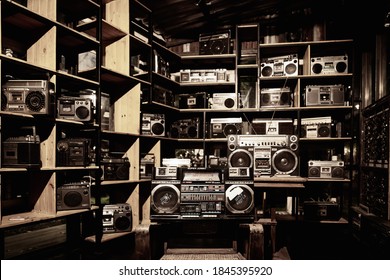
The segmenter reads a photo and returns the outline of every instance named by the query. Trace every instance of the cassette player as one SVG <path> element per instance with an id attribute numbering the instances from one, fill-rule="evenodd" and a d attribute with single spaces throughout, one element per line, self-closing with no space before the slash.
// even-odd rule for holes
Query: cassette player
<path id="1" fill-rule="evenodd" d="M 308 178 L 335 179 L 344 179 L 344 162 L 339 160 L 309 160 L 308 163 Z"/>
<path id="2" fill-rule="evenodd" d="M 239 118 L 214 118 L 210 120 L 210 138 L 224 138 L 228 135 L 237 134 L 241 134 L 243 122 L 241 117 L 237 117 Z"/>
<path id="3" fill-rule="evenodd" d="M 262 59 L 261 65 L 261 77 L 282 76 L 298 76 L 298 54 L 291 54 L 289 55 L 281 56 Z"/>
<path id="4" fill-rule="evenodd" d="M 113 180 L 129 180 L 130 170 L 130 163 L 128 157 L 123 157 L 125 158 L 102 158 L 101 162 L 103 169 L 103 176 L 102 180 L 108 181 Z"/>
<path id="5" fill-rule="evenodd" d="M 199 117 L 195 117 L 193 118 L 187 119 L 183 119 L 175 121 L 171 124 L 170 135 L 171 137 L 176 138 L 189 138 L 191 139 L 200 138 L 201 134 L 200 127 L 200 119 Z"/>
<path id="6" fill-rule="evenodd" d="M 235 93 L 213 93 L 211 99 L 209 100 L 211 109 L 225 109 L 223 110 L 230 109 L 237 109 L 237 94 Z"/>
<path id="7" fill-rule="evenodd" d="M 345 87 L 341 83 L 336 85 L 309 85 L 305 87 L 305 106 L 344 106 Z"/>
<path id="8" fill-rule="evenodd" d="M 203 108 L 207 108 L 207 96 L 206 92 L 198 92 L 194 93 L 180 94 L 176 95 L 175 104 L 179 109 L 186 109 Z"/>
<path id="9" fill-rule="evenodd" d="M 258 118 L 254 118 L 252 121 L 252 128 L 254 133 L 252 134 L 269 135 L 289 134 L 293 134 L 294 131 L 292 119 L 270 119 Z"/>
<path id="10" fill-rule="evenodd" d="M 301 137 L 306 138 L 314 138 L 331 137 L 331 133 L 332 129 L 331 124 L 332 124 L 332 120 L 330 116 L 329 116 L 324 117 L 304 118 L 301 119 Z M 296 120 L 294 120 L 294 125 L 296 125 Z"/>
<path id="11" fill-rule="evenodd" d="M 328 75 L 343 74 L 347 74 L 348 72 L 348 57 L 345 53 L 345 55 L 334 56 L 314 57 L 311 58 L 311 75 Z"/>
<path id="12" fill-rule="evenodd" d="M 66 119 L 78 121 L 87 122 L 93 120 L 93 100 L 89 98 L 75 97 L 66 96 L 62 96 L 57 99 L 58 112 L 57 117 L 61 119 Z"/>
<path id="13" fill-rule="evenodd" d="M 132 229 L 132 209 L 129 203 L 119 203 L 117 204 L 112 204 L 104 205 L 103 208 L 102 220 L 103 228 L 103 233 L 127 232 L 130 232 Z"/>
<path id="14" fill-rule="evenodd" d="M 292 105 L 292 93 L 290 88 L 288 87 L 284 87 L 282 88 L 262 88 L 260 92 L 260 107 L 291 107 Z"/>

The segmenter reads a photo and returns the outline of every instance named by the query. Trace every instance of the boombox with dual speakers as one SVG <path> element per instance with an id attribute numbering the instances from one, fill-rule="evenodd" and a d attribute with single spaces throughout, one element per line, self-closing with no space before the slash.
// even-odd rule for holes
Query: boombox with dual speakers
<path id="1" fill-rule="evenodd" d="M 344 179 L 344 162 L 340 160 L 309 160 L 308 163 L 308 178 L 334 179 Z"/>
<path id="2" fill-rule="evenodd" d="M 282 88 L 262 88 L 260 92 L 260 107 L 276 107 L 274 108 L 283 107 L 291 107 L 292 105 L 292 99 L 293 101 L 291 89 L 288 87 L 284 87 Z"/>
<path id="3" fill-rule="evenodd" d="M 2 95 L 1 110 L 19 113 L 25 113 L 37 115 L 53 115 L 55 109 L 54 84 L 46 80 L 8 80 L 2 87 Z"/>
<path id="4" fill-rule="evenodd" d="M 343 106 L 344 102 L 345 90 L 344 85 L 340 84 L 335 85 L 309 85 L 305 87 L 305 96 L 304 94 L 305 102 L 305 106 Z"/>
<path id="5" fill-rule="evenodd" d="M 347 74 L 348 72 L 348 57 L 345 53 L 345 55 L 335 56 L 313 57 L 311 59 L 311 75 L 328 75 L 343 74 Z"/>
<path id="6" fill-rule="evenodd" d="M 57 117 L 61 119 L 66 119 L 85 122 L 89 122 L 93 120 L 93 100 L 89 98 L 77 97 L 65 96 L 61 96 L 63 97 L 58 97 L 57 102 L 57 106 L 58 110 Z"/>
<path id="7" fill-rule="evenodd" d="M 289 134 L 293 134 L 294 130 L 293 123 L 292 119 L 270 119 L 258 118 L 254 118 L 251 124 L 253 132 L 252 134 L 269 135 Z"/>
<path id="8" fill-rule="evenodd" d="M 241 133 L 243 126 L 243 122 L 241 117 L 234 117 L 230 118 L 212 118 L 210 121 L 210 138 L 226 138 L 227 135 L 237 134 L 241 134 Z"/>
<path id="9" fill-rule="evenodd" d="M 207 108 L 207 96 L 206 92 L 195 92 L 197 93 L 180 94 L 176 95 L 176 101 L 175 99 L 176 106 L 180 109 L 188 109 L 203 108 Z"/>
<path id="10" fill-rule="evenodd" d="M 223 32 L 225 33 L 213 34 L 200 34 L 199 39 L 199 54 L 202 55 L 209 55 L 226 54 L 230 53 L 230 32 Z"/>
<path id="11" fill-rule="evenodd" d="M 143 135 L 164 136 L 165 134 L 165 114 L 164 114 L 143 113 L 142 114 L 142 124 L 141 131 Z"/>
<path id="12" fill-rule="evenodd" d="M 85 138 L 67 138 L 57 141 L 57 166 L 86 166 L 90 164 L 93 157 L 92 152 L 91 143 L 91 139 Z"/>
<path id="13" fill-rule="evenodd" d="M 262 59 L 261 64 L 261 77 L 284 76 L 298 76 L 298 54 L 291 54 L 289 55 L 281 56 Z"/>
<path id="14" fill-rule="evenodd" d="M 117 204 L 109 204 L 103 206 L 102 220 L 103 228 L 103 233 L 127 232 L 130 232 L 132 229 L 132 209 L 129 203 L 119 203 Z"/>
<path id="15" fill-rule="evenodd" d="M 233 82 L 234 80 L 234 70 L 229 70 L 222 68 L 220 69 L 190 69 L 180 70 L 179 77 L 181 83 L 223 83 L 228 81 Z"/>
<path id="16" fill-rule="evenodd" d="M 332 120 L 330 116 L 325 117 L 303 118 L 301 120 L 301 137 L 306 138 L 314 138 L 331 137 L 332 129 Z"/>
<path id="17" fill-rule="evenodd" d="M 211 99 L 209 100 L 211 109 L 222 109 L 226 110 L 229 109 L 237 109 L 237 94 L 235 93 L 213 93 Z"/>
<path id="18" fill-rule="evenodd" d="M 171 126 L 170 132 L 170 136 L 174 138 L 183 138 L 192 139 L 199 138 L 201 137 L 200 124 L 200 118 L 198 117 L 193 117 L 195 118 L 184 119 L 178 120 L 172 123 Z"/>
<path id="19" fill-rule="evenodd" d="M 111 180 L 129 180 L 130 172 L 130 163 L 128 157 L 123 157 L 125 158 L 103 158 L 101 161 L 103 171 L 103 175 L 102 180 L 108 181 Z"/>
<path id="20" fill-rule="evenodd" d="M 57 211 L 64 210 L 87 209 L 91 208 L 91 192 L 90 188 L 92 184 L 86 180 L 81 181 L 73 183 L 67 183 L 62 185 L 57 188 L 56 201 L 56 205 Z"/>

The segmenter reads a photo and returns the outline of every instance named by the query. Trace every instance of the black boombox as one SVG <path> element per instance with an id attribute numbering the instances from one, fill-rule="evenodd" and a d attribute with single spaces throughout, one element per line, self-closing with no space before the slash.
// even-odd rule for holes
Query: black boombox
<path id="1" fill-rule="evenodd" d="M 199 37 L 199 55 L 203 55 L 227 54 L 230 53 L 230 32 L 225 32 L 227 33 L 213 34 L 201 34 Z"/>
<path id="2" fill-rule="evenodd" d="M 42 115 L 51 115 L 54 113 L 55 103 L 54 84 L 46 80 L 8 80 L 2 87 L 2 97 L 1 110 L 4 111 Z"/>
<path id="3" fill-rule="evenodd" d="M 325 75 L 344 74 L 348 73 L 348 57 L 345 53 L 345 55 L 337 56 L 311 57 L 311 75 Z"/>
<path id="4" fill-rule="evenodd" d="M 306 138 L 314 138 L 331 137 L 332 129 L 332 120 L 330 116 L 326 117 L 303 118 L 301 120 L 301 137 Z"/>
<path id="5" fill-rule="evenodd" d="M 151 179 L 152 177 L 152 172 L 155 165 L 155 155 L 152 153 L 148 153 L 150 154 L 143 154 L 142 158 L 140 160 L 140 178 L 143 179 Z"/>
<path id="6" fill-rule="evenodd" d="M 119 203 L 117 204 L 109 204 L 103 206 L 102 220 L 103 228 L 103 233 L 127 232 L 130 232 L 132 229 L 132 209 L 129 203 Z"/>
<path id="7" fill-rule="evenodd" d="M 294 132 L 293 122 L 292 119 L 270 119 L 258 118 L 254 118 L 251 124 L 253 132 L 252 134 L 269 135 L 289 134 L 293 134 Z"/>
<path id="8" fill-rule="evenodd" d="M 91 186 L 90 182 L 86 181 L 82 181 L 74 183 L 68 183 L 64 184 L 57 188 L 56 199 L 56 207 L 57 211 L 64 210 L 85 209 L 89 209 L 91 206 L 91 192 L 90 188 Z"/>
<path id="9" fill-rule="evenodd" d="M 162 87 L 157 85 L 154 85 L 153 88 L 152 101 L 153 101 L 170 106 L 174 106 L 175 100 L 175 98 L 173 92 Z"/>
<path id="10" fill-rule="evenodd" d="M 129 180 L 130 172 L 130 163 L 128 157 L 123 157 L 125 158 L 103 158 L 101 161 L 103 171 L 103 175 L 102 180 L 108 181 L 111 180 Z"/>
<path id="11" fill-rule="evenodd" d="M 336 85 L 309 85 L 305 87 L 305 106 L 322 106 L 322 105 L 326 106 L 330 105 L 331 106 L 340 106 L 344 105 L 344 98 L 345 92 L 344 85 L 340 84 Z"/>
<path id="12" fill-rule="evenodd" d="M 143 113 L 142 116 L 142 125 L 141 130 L 143 135 L 164 136 L 165 134 L 165 114 L 164 114 Z"/>
<path id="13" fill-rule="evenodd" d="M 262 88 L 260 92 L 260 107 L 291 107 L 293 98 L 292 97 L 292 93 L 289 87 L 284 87 L 282 88 Z"/>
<path id="14" fill-rule="evenodd" d="M 291 54 L 289 55 L 281 56 L 262 59 L 261 66 L 260 64 L 261 70 L 261 77 L 282 76 L 298 76 L 298 54 Z"/>
<path id="15" fill-rule="evenodd" d="M 309 160 L 308 163 L 308 178 L 317 178 L 330 179 L 328 178 L 337 179 L 344 179 L 344 162 L 339 160 Z"/>
<path id="16" fill-rule="evenodd" d="M 304 219 L 309 220 L 313 220 L 317 221 L 324 220 L 339 220 L 341 216 L 341 212 L 340 205 L 338 202 L 334 201 L 317 201 L 311 200 L 313 201 L 304 201 L 303 209 L 304 211 Z"/>
<path id="17" fill-rule="evenodd" d="M 91 140 L 87 138 L 67 138 L 57 141 L 57 166 L 86 166 L 90 164 L 92 157 Z"/>
<path id="18" fill-rule="evenodd" d="M 171 124 L 170 135 L 171 137 L 176 138 L 190 138 L 192 139 L 201 137 L 200 124 L 200 120 L 199 116 L 194 118 L 177 120 Z"/>
<path id="19" fill-rule="evenodd" d="M 212 118 L 210 121 L 210 138 L 226 138 L 227 135 L 236 134 L 241 134 L 242 129 L 243 125 L 242 119 L 243 118 L 240 117 L 236 118 Z"/>
<path id="20" fill-rule="evenodd" d="M 238 107 L 237 94 L 235 93 L 213 93 L 210 102 L 210 108 L 213 109 L 221 109 L 225 110 L 230 109 L 237 109 Z"/>
<path id="21" fill-rule="evenodd" d="M 57 117 L 61 119 L 66 119 L 85 122 L 89 122 L 93 120 L 93 100 L 89 98 L 65 96 L 62 96 L 57 99 L 57 109 L 58 107 Z"/>
<path id="22" fill-rule="evenodd" d="M 176 106 L 180 109 L 186 109 L 203 108 L 207 108 L 207 96 L 206 92 L 195 92 L 197 93 L 180 94 L 176 95 Z"/>
<path id="23" fill-rule="evenodd" d="M 34 126 L 30 127 L 33 131 L 32 135 L 21 136 L 11 137 L 7 138 L 3 143 L 2 152 L 2 167 L 10 167 L 33 168 L 39 168 L 42 166 L 40 154 L 40 140 L 39 135 L 36 135 L 36 131 Z"/>

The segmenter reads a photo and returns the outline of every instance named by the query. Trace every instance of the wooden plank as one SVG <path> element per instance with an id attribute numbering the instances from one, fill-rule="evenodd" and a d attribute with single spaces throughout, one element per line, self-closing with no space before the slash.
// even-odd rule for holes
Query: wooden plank
<path id="1" fill-rule="evenodd" d="M 130 75 L 130 55 L 129 51 L 130 47 L 130 36 L 126 36 L 107 46 L 105 49 L 104 58 L 103 56 L 104 65 L 106 68 L 125 75 Z"/>
<path id="2" fill-rule="evenodd" d="M 27 62 L 32 64 L 51 69 L 51 70 L 55 70 L 56 66 L 56 27 L 53 27 L 47 32 L 36 42 L 27 50 Z"/>
<path id="3" fill-rule="evenodd" d="M 126 32 L 127 33 L 129 33 L 130 23 L 130 1 L 126 0 L 116 0 L 106 4 L 106 11 L 105 18 L 107 22 L 116 27 Z"/>
<path id="4" fill-rule="evenodd" d="M 27 4 L 27 8 L 32 11 L 43 16 L 44 17 L 48 18 L 54 21 L 56 21 L 57 3 L 57 1 L 49 0 L 28 0 Z"/>

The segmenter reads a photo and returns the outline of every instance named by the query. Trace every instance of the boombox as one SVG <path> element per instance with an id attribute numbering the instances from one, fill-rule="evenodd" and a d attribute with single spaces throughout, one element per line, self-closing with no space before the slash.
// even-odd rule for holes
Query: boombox
<path id="1" fill-rule="evenodd" d="M 194 117 L 196 118 L 178 120 L 172 123 L 171 126 L 170 132 L 170 136 L 174 138 L 200 138 L 201 134 L 200 129 L 200 121 L 199 117 Z"/>
<path id="2" fill-rule="evenodd" d="M 270 135 L 289 134 L 293 134 L 294 130 L 293 123 L 292 119 L 270 119 L 256 118 L 252 120 L 252 124 L 253 133 L 251 134 Z"/>
<path id="3" fill-rule="evenodd" d="M 225 109 L 223 110 L 230 109 L 237 109 L 237 94 L 235 93 L 214 93 L 212 94 L 212 98 L 210 101 L 210 108 L 213 109 Z"/>
<path id="4" fill-rule="evenodd" d="M 292 93 L 289 87 L 285 87 L 283 88 L 262 88 L 260 92 L 260 107 L 291 107 L 293 98 L 292 97 Z"/>
<path id="5" fill-rule="evenodd" d="M 40 168 L 42 164 L 40 156 L 40 140 L 39 135 L 36 135 L 35 127 L 32 127 L 33 134 L 31 135 L 12 137 L 7 138 L 3 143 L 2 152 L 2 167 L 10 167 L 33 168 Z"/>
<path id="6" fill-rule="evenodd" d="M 45 80 L 8 80 L 2 87 L 2 97 L 1 110 L 22 113 L 45 115 L 53 115 L 55 106 L 54 88 L 54 84 Z"/>
<path id="7" fill-rule="evenodd" d="M 308 220 L 339 220 L 341 215 L 341 213 L 340 204 L 336 202 L 330 201 L 304 201 L 303 210 L 304 208 L 304 218 Z"/>
<path id="8" fill-rule="evenodd" d="M 103 205 L 102 221 L 103 227 L 103 233 L 127 232 L 130 232 L 132 229 L 132 210 L 131 206 L 127 203 L 120 203 L 116 204 Z"/>
<path id="9" fill-rule="evenodd" d="M 142 126 L 141 130 L 143 135 L 165 136 L 165 114 L 161 114 L 143 113 L 142 116 Z"/>
<path id="10" fill-rule="evenodd" d="M 331 105 L 332 106 L 340 106 L 344 105 L 344 96 L 345 94 L 344 85 L 340 84 L 338 85 L 309 85 L 305 87 L 305 106 Z"/>
<path id="11" fill-rule="evenodd" d="M 78 121 L 88 122 L 93 120 L 93 103 L 92 99 L 78 97 L 62 96 L 57 99 L 58 112 L 57 117 L 63 119 L 68 119 Z"/>
<path id="12" fill-rule="evenodd" d="M 320 74 L 323 75 L 344 74 L 348 73 L 348 57 L 347 55 L 343 55 L 341 56 L 335 56 L 315 57 L 311 58 L 311 73 L 312 75 L 316 75 Z"/>
<path id="13" fill-rule="evenodd" d="M 228 135 L 237 134 L 241 134 L 243 124 L 241 116 L 237 118 L 214 118 L 210 120 L 210 138 L 224 138 Z"/>
<path id="14" fill-rule="evenodd" d="M 65 138 L 67 139 L 62 139 L 57 142 L 57 166 L 86 166 L 90 164 L 92 156 L 91 155 L 91 140 L 86 138 Z"/>
<path id="15" fill-rule="evenodd" d="M 330 116 L 326 117 L 304 118 L 301 119 L 301 137 L 306 138 L 312 138 L 331 137 L 331 125 L 332 121 Z"/>
<path id="16" fill-rule="evenodd" d="M 330 161 L 322 160 L 309 160 L 308 163 L 308 177 L 311 178 L 322 178 L 326 179 L 330 178 L 335 179 L 344 179 L 344 163 L 343 161 L 335 160 Z"/>
<path id="17" fill-rule="evenodd" d="M 298 76 L 298 54 L 291 54 L 289 55 L 281 56 L 262 59 L 261 65 L 261 77 L 282 76 Z"/>
<path id="18" fill-rule="evenodd" d="M 144 154 L 142 158 L 140 160 L 140 178 L 143 179 L 151 179 L 154 166 L 155 166 L 155 155 L 152 153 L 148 154 Z"/>
<path id="19" fill-rule="evenodd" d="M 198 93 L 188 94 L 182 94 L 176 95 L 176 106 L 180 109 L 186 109 L 203 108 L 207 108 L 207 96 L 206 92 L 196 92 Z"/>
<path id="20" fill-rule="evenodd" d="M 175 100 L 175 98 L 173 92 L 157 85 L 154 85 L 153 87 L 152 100 L 153 101 L 170 106 L 174 106 Z"/>
<path id="21" fill-rule="evenodd" d="M 104 158 L 100 161 L 103 167 L 103 176 L 102 180 L 129 180 L 130 170 L 130 164 L 129 160 L 126 156 L 125 158 Z"/>
<path id="22" fill-rule="evenodd" d="M 227 33 L 213 34 L 201 34 L 199 37 L 199 55 L 203 55 L 227 54 L 230 53 L 230 32 L 225 32 Z"/>
<path id="23" fill-rule="evenodd" d="M 82 182 L 64 184 L 57 188 L 56 201 L 56 205 L 57 211 L 64 210 L 85 209 L 89 209 L 91 206 L 91 200 L 90 183 L 86 181 L 80 181 Z"/>

